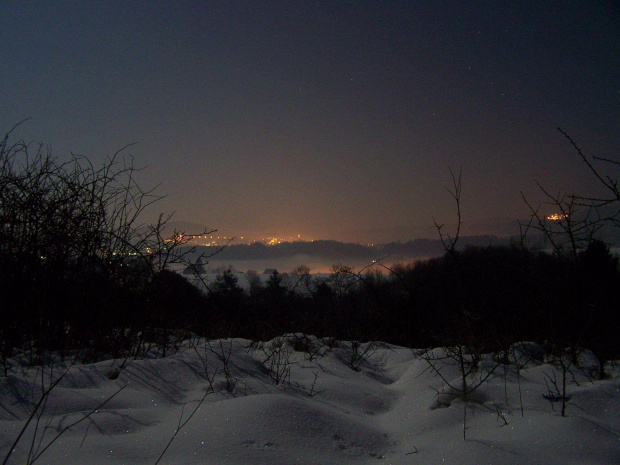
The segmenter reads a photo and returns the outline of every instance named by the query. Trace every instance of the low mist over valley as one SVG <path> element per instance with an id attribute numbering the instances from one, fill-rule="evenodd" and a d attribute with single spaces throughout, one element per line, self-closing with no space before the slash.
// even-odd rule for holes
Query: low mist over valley
<path id="1" fill-rule="evenodd" d="M 372 245 L 364 245 L 328 240 L 285 242 L 273 245 L 266 245 L 261 243 L 230 245 L 223 248 L 215 246 L 197 246 L 191 256 L 195 261 L 203 257 L 205 271 L 214 271 L 230 267 L 235 270 L 244 272 L 250 270 L 261 272 L 267 268 L 276 269 L 280 272 L 288 272 L 300 265 L 307 265 L 313 273 L 325 273 L 330 271 L 333 265 L 344 264 L 355 267 L 363 267 L 378 262 L 388 265 L 439 256 L 445 252 L 442 242 L 438 239 L 418 239 L 406 242 L 394 242 Z M 516 239 L 500 238 L 493 236 L 473 236 L 461 238 L 460 247 L 476 246 L 481 247 L 489 246 L 508 245 Z"/>

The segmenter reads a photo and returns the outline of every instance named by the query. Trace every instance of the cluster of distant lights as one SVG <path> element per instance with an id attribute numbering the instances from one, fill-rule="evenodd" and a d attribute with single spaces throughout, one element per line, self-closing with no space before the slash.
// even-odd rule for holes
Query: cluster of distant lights
<path id="1" fill-rule="evenodd" d="M 559 214 L 555 213 L 546 217 L 547 220 L 552 221 L 560 221 L 564 220 L 568 218 L 568 215 L 566 214 Z"/>
<path id="2" fill-rule="evenodd" d="M 231 241 L 238 244 L 237 240 L 246 244 L 261 243 L 265 245 L 272 246 L 287 242 L 302 241 L 302 235 L 299 234 L 295 236 L 283 237 L 270 236 L 263 238 L 253 238 L 245 236 L 236 237 L 230 236 L 198 235 L 183 237 L 185 236 L 180 235 L 176 237 L 177 241 L 187 240 L 187 243 L 192 245 L 209 246 L 217 246 L 229 243 Z M 306 241 L 313 242 L 313 240 L 307 239 L 303 239 Z"/>
<path id="3" fill-rule="evenodd" d="M 185 243 L 196 246 L 221 246 L 229 243 L 236 244 L 242 243 L 249 245 L 257 243 L 263 244 L 269 246 L 273 246 L 284 243 L 291 242 L 314 242 L 314 239 L 302 238 L 301 233 L 294 236 L 281 237 L 271 236 L 259 238 L 255 238 L 244 236 L 235 237 L 233 236 L 216 236 L 207 234 L 199 235 L 187 235 L 179 234 L 165 241 L 168 242 Z M 376 243 L 367 243 L 366 245 L 370 247 L 374 247 Z M 558 215 L 552 215 L 546 219 L 550 219 Z"/>

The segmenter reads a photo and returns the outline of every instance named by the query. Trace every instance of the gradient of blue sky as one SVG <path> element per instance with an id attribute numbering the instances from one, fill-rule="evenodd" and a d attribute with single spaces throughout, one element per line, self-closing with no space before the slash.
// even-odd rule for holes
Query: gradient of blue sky
<path id="1" fill-rule="evenodd" d="M 494 225 L 527 215 L 520 191 L 538 201 L 534 178 L 553 189 L 588 190 L 593 186 L 567 141 L 555 130 L 559 126 L 571 134 L 588 153 L 617 159 L 620 142 L 620 13 L 612 2 L 427 2 L 341 1 L 107 2 L 4 2 L 0 7 L 0 129 L 4 132 L 25 117 L 33 117 L 16 131 L 15 136 L 49 143 L 58 156 L 71 151 L 100 159 L 130 142 L 139 142 L 128 150 L 138 165 L 149 166 L 142 175 L 145 185 L 162 183 L 161 192 L 169 195 L 156 210 L 176 211 L 175 219 L 216 227 L 223 235 L 288 235 L 356 241 L 403 239 L 432 235 L 433 218 L 448 223 L 453 219 L 453 204 L 443 187 L 450 182 L 448 167 L 463 168 L 463 211 L 466 233 L 494 232 Z"/>

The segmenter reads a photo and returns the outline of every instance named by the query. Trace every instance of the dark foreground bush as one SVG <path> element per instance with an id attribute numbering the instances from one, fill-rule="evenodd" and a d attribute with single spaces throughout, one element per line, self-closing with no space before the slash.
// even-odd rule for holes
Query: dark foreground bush
<path id="1" fill-rule="evenodd" d="M 0 143 L 0 354 L 4 362 L 16 352 L 30 351 L 34 362 L 46 352 L 94 354 L 110 353 L 118 357 L 131 351 L 136 339 L 146 334 L 148 328 L 165 322 L 180 326 L 183 313 L 177 306 L 164 304 L 161 288 L 189 291 L 163 272 L 166 263 L 180 258 L 174 254 L 182 239 L 165 240 L 162 235 L 165 220 L 161 216 L 158 224 L 150 226 L 140 222 L 143 211 L 160 198 L 151 191 L 142 189 L 135 181 L 136 170 L 119 152 L 96 168 L 87 158 L 75 156 L 62 160 L 52 155 L 50 149 L 42 145 L 36 147 L 20 142 L 10 145 L 8 134 Z M 196 306 L 198 299 L 194 292 L 186 304 Z M 158 291 L 158 305 L 153 305 L 152 298 Z"/>

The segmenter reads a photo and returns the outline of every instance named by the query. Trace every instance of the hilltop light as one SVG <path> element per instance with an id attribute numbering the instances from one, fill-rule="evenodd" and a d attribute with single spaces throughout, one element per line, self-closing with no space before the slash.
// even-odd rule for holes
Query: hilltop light
<path id="1" fill-rule="evenodd" d="M 547 220 L 552 221 L 560 221 L 568 218 L 568 215 L 566 214 L 559 214 L 555 213 L 546 217 Z"/>

